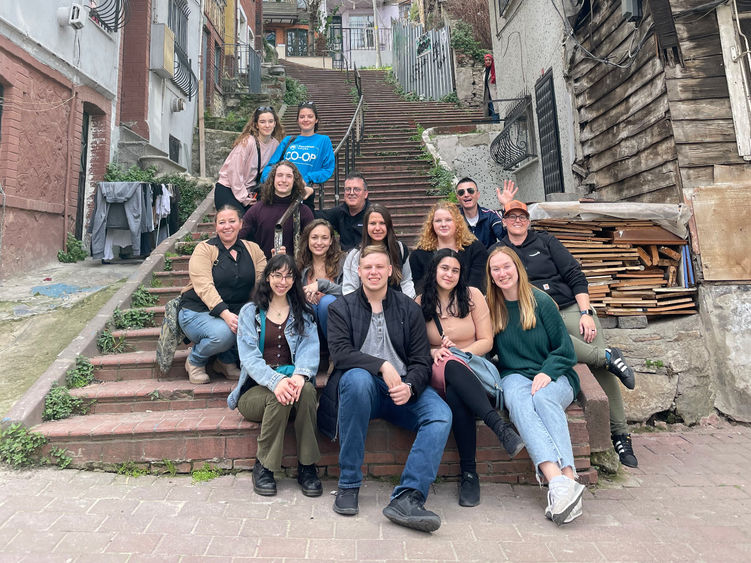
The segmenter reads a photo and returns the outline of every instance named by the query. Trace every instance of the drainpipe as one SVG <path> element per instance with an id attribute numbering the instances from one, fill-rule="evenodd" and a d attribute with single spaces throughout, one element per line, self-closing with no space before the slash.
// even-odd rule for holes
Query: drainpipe
<path id="1" fill-rule="evenodd" d="M 74 83 L 71 87 L 71 104 L 69 116 L 68 130 L 67 134 L 68 138 L 68 147 L 65 178 L 64 203 L 63 222 L 63 231 L 62 235 L 63 241 L 63 251 L 67 251 L 67 227 L 68 209 L 70 189 L 70 182 L 72 162 L 72 153 L 71 142 L 73 138 L 73 132 L 77 93 L 77 88 Z"/>

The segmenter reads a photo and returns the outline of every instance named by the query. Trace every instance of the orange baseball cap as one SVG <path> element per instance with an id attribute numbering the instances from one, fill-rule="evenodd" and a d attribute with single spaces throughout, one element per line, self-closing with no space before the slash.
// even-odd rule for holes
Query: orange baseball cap
<path id="1" fill-rule="evenodd" d="M 520 210 L 529 215 L 529 213 L 527 209 L 527 205 L 520 201 L 516 200 L 512 200 L 505 205 L 505 212 L 507 213 L 511 211 L 516 209 Z"/>

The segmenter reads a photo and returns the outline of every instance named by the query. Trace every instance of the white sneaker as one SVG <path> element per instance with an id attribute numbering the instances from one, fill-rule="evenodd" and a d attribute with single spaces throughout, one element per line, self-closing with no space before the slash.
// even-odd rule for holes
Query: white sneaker
<path id="1" fill-rule="evenodd" d="M 558 526 L 569 522 L 581 515 L 581 498 L 586 486 L 567 478 L 568 483 L 564 485 L 549 487 L 548 496 L 548 505 L 545 511 L 546 518 L 553 520 Z"/>

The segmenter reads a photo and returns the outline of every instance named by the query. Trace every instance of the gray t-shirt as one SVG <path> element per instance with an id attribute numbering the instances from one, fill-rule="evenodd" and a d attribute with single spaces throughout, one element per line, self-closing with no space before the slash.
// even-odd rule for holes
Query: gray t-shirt
<path id="1" fill-rule="evenodd" d="M 387 361 L 392 364 L 400 376 L 404 377 L 407 372 L 405 364 L 402 362 L 395 350 L 389 337 L 387 326 L 385 321 L 384 312 L 372 313 L 369 330 L 360 351 L 364 353 Z"/>

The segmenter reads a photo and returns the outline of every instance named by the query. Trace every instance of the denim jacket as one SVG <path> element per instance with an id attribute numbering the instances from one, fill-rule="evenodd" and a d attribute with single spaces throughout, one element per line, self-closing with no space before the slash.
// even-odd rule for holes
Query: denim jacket
<path id="1" fill-rule="evenodd" d="M 259 347 L 260 325 L 260 314 L 255 303 L 251 302 L 243 306 L 238 317 L 237 343 L 242 369 L 238 384 L 228 397 L 227 402 L 230 409 L 236 408 L 243 387 L 249 378 L 273 391 L 278 384 L 285 376 L 273 370 L 264 360 Z M 304 313 L 304 334 L 295 334 L 293 326 L 295 322 L 291 308 L 285 328 L 285 335 L 295 367 L 294 373 L 306 377 L 309 381 L 314 382 L 319 363 L 319 341 L 317 328 L 311 315 Z"/>

